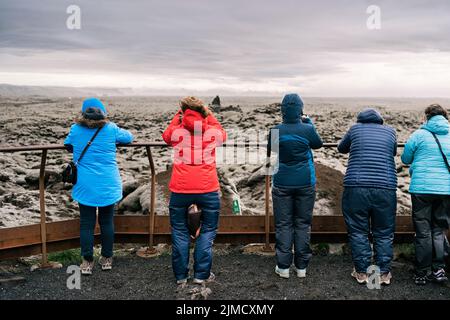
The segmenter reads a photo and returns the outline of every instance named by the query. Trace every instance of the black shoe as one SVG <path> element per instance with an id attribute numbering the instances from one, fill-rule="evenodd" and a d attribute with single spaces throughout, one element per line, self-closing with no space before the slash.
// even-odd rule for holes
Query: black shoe
<path id="1" fill-rule="evenodd" d="M 416 285 L 420 285 L 422 286 L 427 284 L 428 279 L 426 275 L 416 274 L 414 277 L 414 281 Z"/>
<path id="2" fill-rule="evenodd" d="M 432 281 L 438 283 L 442 283 L 447 281 L 448 279 L 446 276 L 445 271 L 444 269 L 440 269 L 438 270 L 433 272 L 429 275 L 430 281 Z"/>

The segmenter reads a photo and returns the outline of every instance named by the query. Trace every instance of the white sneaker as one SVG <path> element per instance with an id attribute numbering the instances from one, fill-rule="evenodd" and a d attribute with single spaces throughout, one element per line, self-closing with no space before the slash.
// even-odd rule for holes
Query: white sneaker
<path id="1" fill-rule="evenodd" d="M 275 273 L 281 277 L 282 278 L 288 279 L 290 275 L 289 269 L 282 269 L 277 266 L 275 268 Z"/>
<path id="2" fill-rule="evenodd" d="M 88 261 L 83 258 L 82 257 L 82 262 L 80 266 L 81 274 L 84 275 L 92 275 L 92 271 L 94 267 L 94 261 Z"/>
<path id="3" fill-rule="evenodd" d="M 214 282 L 216 277 L 215 276 L 211 271 L 210 274 L 210 275 L 208 279 L 199 279 L 195 278 L 193 279 L 193 283 L 196 284 L 203 285 L 201 284 L 207 283 Z"/>
<path id="4" fill-rule="evenodd" d="M 107 258 L 102 256 L 101 255 L 98 262 L 101 267 L 102 270 L 104 271 L 108 271 L 112 269 L 112 261 L 113 263 L 112 257 Z"/>
<path id="5" fill-rule="evenodd" d="M 176 280 L 176 284 L 179 285 L 183 285 L 187 284 L 188 278 L 186 278 L 184 279 Z"/>
<path id="6" fill-rule="evenodd" d="M 302 278 L 306 278 L 306 269 L 297 269 L 296 267 L 297 277 Z"/>

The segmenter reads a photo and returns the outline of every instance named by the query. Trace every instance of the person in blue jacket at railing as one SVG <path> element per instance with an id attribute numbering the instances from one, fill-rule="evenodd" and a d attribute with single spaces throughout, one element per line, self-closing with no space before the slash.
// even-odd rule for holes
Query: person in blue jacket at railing
<path id="1" fill-rule="evenodd" d="M 358 283 L 363 284 L 368 282 L 367 270 L 371 264 L 372 258 L 372 251 L 368 236 L 372 232 L 375 263 L 380 269 L 379 280 L 381 284 L 388 285 L 391 280 L 391 263 L 393 256 L 393 244 L 397 203 L 396 193 L 397 183 L 396 167 L 394 158 L 397 151 L 397 142 L 395 129 L 385 125 L 382 117 L 377 110 L 368 108 L 359 113 L 356 124 L 349 129 L 338 145 L 338 151 L 342 153 L 350 153 L 347 169 L 344 179 L 344 189 L 342 201 L 342 209 L 347 228 L 349 240 L 351 247 L 354 268 L 352 275 Z"/>
<path id="2" fill-rule="evenodd" d="M 450 128 L 447 111 L 439 105 L 435 104 L 425 109 L 426 122 L 422 127 L 413 133 L 407 142 L 401 159 L 404 164 L 411 164 L 410 171 L 411 178 L 410 191 L 412 202 L 412 215 L 415 231 L 415 284 L 424 286 L 428 281 L 443 282 L 447 280 L 445 272 L 445 248 L 446 244 L 445 231 L 449 229 L 450 211 L 450 170 L 447 166 L 446 161 L 450 161 Z"/>
<path id="3" fill-rule="evenodd" d="M 73 153 L 73 158 L 76 162 L 82 151 L 98 129 L 101 128 L 99 132 L 81 160 L 77 165 L 77 181 L 72 190 L 72 199 L 78 202 L 80 211 L 80 239 L 82 262 L 80 267 L 82 274 L 90 275 L 94 266 L 93 248 L 94 244 L 94 232 L 98 209 L 98 216 L 101 232 L 101 241 L 102 247 L 101 256 L 99 260 L 102 270 L 110 270 L 112 266 L 114 231 L 113 217 L 115 204 L 122 198 L 122 183 L 116 159 L 116 144 L 127 144 L 133 142 L 133 135 L 128 131 L 120 128 L 114 123 L 109 121 L 107 117 L 107 110 L 101 101 L 95 98 L 85 99 L 82 106 L 81 115 L 72 126 L 68 135 L 64 142 L 67 149 Z"/>
<path id="4" fill-rule="evenodd" d="M 316 192 L 316 180 L 313 156 L 311 149 L 321 148 L 323 144 L 310 118 L 303 114 L 303 102 L 298 94 L 288 94 L 282 99 L 281 110 L 283 122 L 273 128 L 270 132 L 268 142 L 268 156 L 273 151 L 278 153 L 277 167 L 273 176 L 272 194 L 276 236 L 276 262 L 275 273 L 284 278 L 289 278 L 292 262 L 294 262 L 297 276 L 301 278 L 306 277 L 306 270 L 313 252 L 310 247 L 310 238 L 312 218 Z M 294 246 L 294 254 L 291 252 Z"/>

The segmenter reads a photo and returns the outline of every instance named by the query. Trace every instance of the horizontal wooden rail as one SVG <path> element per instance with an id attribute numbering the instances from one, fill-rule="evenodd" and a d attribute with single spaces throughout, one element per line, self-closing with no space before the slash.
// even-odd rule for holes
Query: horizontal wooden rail
<path id="1" fill-rule="evenodd" d="M 265 216 L 242 216 L 222 215 L 220 219 L 218 234 L 216 242 L 222 242 L 238 244 L 245 244 L 257 242 L 264 242 L 265 236 Z M 0 228 L 0 259 L 5 259 L 41 253 L 41 235 L 40 224 L 31 225 L 8 228 Z M 79 218 L 61 221 L 46 223 L 46 232 L 47 244 L 49 252 L 72 248 L 79 247 Z M 115 239 L 117 243 L 145 243 L 149 233 L 148 217 L 143 215 L 116 215 L 114 219 L 115 225 Z M 331 239 L 335 242 L 342 242 L 347 240 L 347 234 L 343 216 L 334 215 L 332 216 L 314 216 L 311 231 L 313 240 L 320 241 Z M 170 243 L 170 228 L 169 217 L 156 215 L 154 233 L 155 243 Z M 412 239 L 413 234 L 411 216 L 397 216 L 396 223 L 396 240 L 401 242 Z M 274 237 L 273 219 L 270 224 L 270 237 Z M 99 234 L 98 225 L 95 234 Z"/>
<path id="2" fill-rule="evenodd" d="M 33 146 L 0 146 L 0 152 L 26 152 L 41 151 L 41 159 L 39 183 L 40 199 L 40 211 L 41 223 L 11 228 L 0 228 L 0 259 L 14 258 L 42 253 L 42 266 L 47 264 L 47 253 L 72 248 L 79 246 L 79 220 L 75 219 L 46 223 L 45 194 L 45 186 L 44 182 L 47 153 L 50 150 L 65 150 L 64 145 L 35 145 Z M 150 190 L 151 194 L 149 215 L 143 216 L 115 216 L 115 228 L 116 234 L 115 241 L 121 243 L 144 243 L 148 240 L 148 247 L 150 251 L 155 243 L 170 243 L 170 225 L 168 216 L 157 216 L 155 212 L 156 176 L 155 167 L 151 151 L 152 147 L 162 148 L 168 146 L 163 142 L 143 142 L 117 146 L 128 148 L 145 148 L 150 166 Z M 268 175 L 265 180 L 265 214 L 260 216 L 234 216 L 225 214 L 221 216 L 217 242 L 244 244 L 259 242 L 265 242 L 265 249 L 271 249 L 269 244 L 274 238 L 273 217 L 270 212 L 270 180 Z M 342 216 L 314 216 L 312 227 L 312 238 L 316 241 L 341 242 L 346 240 L 346 227 Z M 410 241 L 414 233 L 410 216 L 397 216 L 396 241 Z M 266 143 L 239 143 L 225 143 L 224 147 L 266 147 Z M 337 148 L 337 143 L 325 143 L 324 148 Z M 405 145 L 399 143 L 399 148 Z"/>

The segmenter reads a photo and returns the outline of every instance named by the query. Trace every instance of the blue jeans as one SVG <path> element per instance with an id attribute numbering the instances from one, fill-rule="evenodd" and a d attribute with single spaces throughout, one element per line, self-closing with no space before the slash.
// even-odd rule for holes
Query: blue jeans
<path id="1" fill-rule="evenodd" d="M 363 273 L 367 272 L 367 268 L 371 265 L 372 257 L 372 251 L 369 239 L 369 233 L 372 233 L 373 237 L 374 258 L 376 264 L 380 269 L 381 273 L 386 273 L 390 271 L 393 254 L 393 244 L 395 228 L 395 222 L 397 203 L 396 190 L 383 189 L 379 188 L 345 187 L 342 200 L 342 209 L 346 224 L 352 255 L 354 265 L 357 272 Z"/>
<path id="2" fill-rule="evenodd" d="M 80 236 L 81 256 L 89 261 L 93 261 L 94 232 L 97 218 L 97 207 L 87 206 L 79 203 L 80 215 Z M 103 207 L 98 207 L 98 217 L 101 233 L 101 255 L 108 258 L 113 256 L 114 230 L 114 223 L 113 219 L 114 211 L 114 205 Z"/>
<path id="3" fill-rule="evenodd" d="M 289 269 L 293 261 L 297 269 L 306 269 L 309 263 L 312 253 L 310 246 L 310 239 L 312 218 L 315 199 L 315 187 L 291 188 L 285 188 L 273 186 L 272 191 L 273 206 L 275 222 L 276 240 L 276 258 L 278 267 L 284 269 Z M 291 254 L 293 245 L 295 254 Z"/>
<path id="4" fill-rule="evenodd" d="M 172 264 L 174 273 L 177 280 L 187 279 L 189 272 L 189 264 L 190 236 L 187 224 L 187 209 L 192 204 L 197 204 L 202 211 L 200 236 L 196 239 L 194 254 L 194 278 L 204 280 L 209 278 L 212 264 L 212 246 L 216 236 L 220 211 L 220 199 L 218 191 L 202 194 L 191 194 L 171 193 L 169 208 L 172 234 Z"/>

